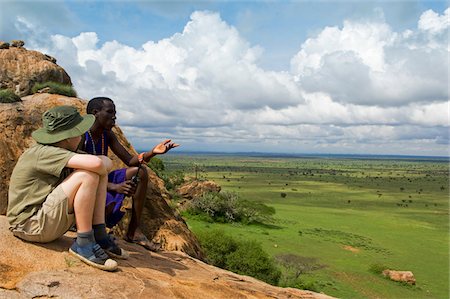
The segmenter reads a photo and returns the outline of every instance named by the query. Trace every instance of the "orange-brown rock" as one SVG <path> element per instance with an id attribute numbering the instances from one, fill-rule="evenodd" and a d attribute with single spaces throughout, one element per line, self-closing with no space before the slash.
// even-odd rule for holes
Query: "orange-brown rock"
<path id="1" fill-rule="evenodd" d="M 55 59 L 49 56 L 36 51 L 27 50 L 21 46 L 20 41 L 16 41 L 13 48 L 12 44 L 9 48 L 0 49 L 0 89 L 4 89 L 7 88 L 12 90 L 18 95 L 22 97 L 31 94 L 31 90 L 35 83 L 41 83 L 51 81 L 71 85 L 71 79 L 64 69 L 57 65 Z"/>
<path id="2" fill-rule="evenodd" d="M 177 188 L 176 192 L 183 198 L 188 200 L 192 200 L 193 198 L 200 197 L 204 194 L 208 192 L 220 192 L 221 188 L 218 184 L 212 181 L 206 181 L 195 180 L 186 183 Z"/>
<path id="3" fill-rule="evenodd" d="M 416 284 L 416 280 L 412 272 L 410 271 L 400 271 L 385 269 L 382 273 L 385 277 L 389 277 L 390 279 L 394 281 L 403 282 L 407 283 L 411 285 L 415 285 Z"/>
<path id="4" fill-rule="evenodd" d="M 1 173 L 0 186 L 0 214 L 5 214 L 7 206 L 7 196 L 10 176 L 16 162 L 25 149 L 31 146 L 34 142 L 30 133 L 42 125 L 41 117 L 42 113 L 53 106 L 64 105 L 71 105 L 76 107 L 84 114 L 87 101 L 53 94 L 36 94 L 22 98 L 22 102 L 7 104 L 0 104 L 0 141 L 0 169 Z M 195 237 L 187 227 L 182 218 L 175 214 L 166 201 L 169 197 L 162 181 L 148 168 L 149 178 L 149 186 L 143 214 L 141 227 L 148 238 L 160 243 L 165 250 L 179 250 L 198 258 L 204 258 L 199 245 Z M 120 142 L 132 153 L 136 153 L 119 128 L 115 128 Z M 112 155 L 112 159 L 116 168 L 124 166 L 118 158 Z"/>
<path id="5" fill-rule="evenodd" d="M 46 244 L 35 244 L 24 242 L 14 236 L 9 232 L 6 217 L 0 215 L 0 294 L 0 298 L 141 298 L 244 298 L 290 298 L 327 299 L 332 298 L 322 294 L 290 288 L 282 288 L 269 285 L 253 278 L 232 273 L 206 264 L 183 253 L 177 252 L 166 252 L 152 253 L 139 246 L 119 241 L 119 245 L 130 252 L 130 258 L 126 260 L 118 260 L 119 266 L 119 271 L 111 273 L 95 269 L 86 265 L 68 253 L 67 249 L 73 241 L 73 233 L 68 233 L 54 242 Z"/>

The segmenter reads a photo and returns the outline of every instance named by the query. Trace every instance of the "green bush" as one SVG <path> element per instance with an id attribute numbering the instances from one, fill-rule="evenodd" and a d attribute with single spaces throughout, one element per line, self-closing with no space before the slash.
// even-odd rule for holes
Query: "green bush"
<path id="1" fill-rule="evenodd" d="M 20 102 L 21 100 L 22 99 L 11 90 L 9 89 L 1 89 L 0 92 L 0 103 L 9 103 Z"/>
<path id="2" fill-rule="evenodd" d="M 274 262 L 262 248 L 260 244 L 253 241 L 244 241 L 246 242 L 241 242 L 236 251 L 228 255 L 226 263 L 226 268 L 231 271 L 240 274 L 252 276 L 273 285 L 277 285 L 279 281 L 281 274 L 280 270 L 276 268 Z"/>
<path id="3" fill-rule="evenodd" d="M 184 179 L 185 175 L 182 171 L 179 170 L 175 172 L 171 173 L 167 173 L 163 171 L 157 170 L 155 172 L 159 178 L 161 178 L 164 182 L 164 184 L 167 190 L 172 191 L 170 190 L 174 190 L 186 181 Z"/>
<path id="4" fill-rule="evenodd" d="M 371 264 L 369 267 L 369 272 L 371 272 L 375 274 L 382 274 L 383 271 L 387 269 L 389 269 L 390 268 L 384 265 L 379 263 L 374 263 L 376 264 Z"/>
<path id="5" fill-rule="evenodd" d="M 273 261 L 269 256 L 262 248 L 261 244 L 253 241 L 238 241 L 227 235 L 222 230 L 213 230 L 206 233 L 198 234 L 197 236 L 201 245 L 205 252 L 209 263 L 215 266 L 226 269 L 239 274 L 251 276 L 277 286 L 281 273 L 276 267 Z"/>
<path id="6" fill-rule="evenodd" d="M 74 89 L 71 85 L 63 84 L 55 82 L 48 81 L 48 82 L 41 83 L 37 83 L 33 86 L 32 91 L 33 94 L 44 88 L 48 87 L 50 91 L 47 91 L 47 93 L 56 94 L 62 95 L 70 97 L 76 97 L 77 95 L 76 91 Z"/>
<path id="7" fill-rule="evenodd" d="M 284 287 L 290 287 L 304 290 L 308 290 L 316 292 L 320 292 L 321 290 L 321 284 L 313 280 L 305 280 L 299 277 L 297 278 L 287 275 L 283 275 L 281 279 L 280 278 L 279 286 Z"/>
<path id="8" fill-rule="evenodd" d="M 152 157 L 148 163 L 147 164 L 148 167 L 152 169 L 152 170 L 156 172 L 157 171 L 164 171 L 165 169 L 165 168 L 164 164 L 162 160 L 156 157 Z"/>
<path id="9" fill-rule="evenodd" d="M 246 224 L 253 223 L 273 222 L 272 214 L 275 214 L 275 209 L 258 202 L 251 202 L 240 198 L 236 192 L 210 192 L 204 194 L 202 197 L 194 198 L 187 209 L 188 212 L 193 215 L 198 215 L 205 214 L 213 220 L 213 221 L 222 223 L 239 222 Z"/>
<path id="10" fill-rule="evenodd" d="M 172 173 L 167 173 L 165 170 L 165 166 L 162 160 L 158 158 L 154 157 L 150 159 L 150 160 L 147 164 L 148 167 L 154 171 L 156 175 L 164 181 L 164 184 L 167 190 L 172 191 L 170 190 L 174 190 L 179 186 L 184 183 L 184 179 L 185 175 L 182 171 L 179 170 Z"/>
<path id="11" fill-rule="evenodd" d="M 226 268 L 227 262 L 227 258 L 229 254 L 236 251 L 239 245 L 238 242 L 231 237 L 227 235 L 222 231 L 218 230 L 215 230 L 208 233 L 200 234 L 198 236 L 201 245 L 207 255 L 207 261 L 211 264 L 221 268 Z"/>

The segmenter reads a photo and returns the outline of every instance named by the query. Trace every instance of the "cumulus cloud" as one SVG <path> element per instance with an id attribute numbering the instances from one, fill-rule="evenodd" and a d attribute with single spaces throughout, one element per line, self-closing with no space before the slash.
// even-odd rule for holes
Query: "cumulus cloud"
<path id="1" fill-rule="evenodd" d="M 421 17 L 416 31 L 394 32 L 386 23 L 368 23 L 345 21 L 342 28 L 334 27 L 328 27 L 321 31 L 317 36 L 309 38 L 302 46 L 300 51 L 291 59 L 291 70 L 304 89 L 309 92 L 326 92 L 337 102 L 365 105 L 392 106 L 399 106 L 414 102 L 426 103 L 448 101 L 448 36 L 441 32 L 448 32 L 449 22 L 449 9 L 441 16 L 431 11 L 425 12 Z"/>
<path id="2" fill-rule="evenodd" d="M 442 32 L 448 31 L 448 9 L 443 16 L 427 11 L 421 17 L 416 30 L 395 33 L 388 24 L 377 22 L 366 23 L 345 21 L 342 28 L 328 27 L 304 42 L 299 51 L 292 59 L 290 71 L 268 71 L 259 66 L 259 59 L 264 52 L 261 47 L 249 44 L 234 27 L 224 22 L 218 13 L 203 11 L 194 12 L 182 31 L 159 41 L 149 41 L 137 48 L 114 41 L 100 42 L 96 32 L 84 32 L 74 37 L 53 34 L 48 44 L 37 45 L 37 49 L 57 57 L 58 63 L 68 71 L 79 94 L 86 99 L 101 95 L 113 97 L 117 106 L 119 123 L 137 148 L 144 148 L 168 135 L 184 144 L 185 149 L 200 150 L 303 152 L 402 153 L 430 154 L 446 153 L 448 144 L 448 44 Z"/>
<path id="3" fill-rule="evenodd" d="M 432 34 L 438 34 L 444 32 L 449 29 L 450 23 L 450 9 L 446 9 L 443 15 L 438 14 L 432 10 L 428 10 L 421 15 L 418 25 L 419 29 L 430 32 Z"/>

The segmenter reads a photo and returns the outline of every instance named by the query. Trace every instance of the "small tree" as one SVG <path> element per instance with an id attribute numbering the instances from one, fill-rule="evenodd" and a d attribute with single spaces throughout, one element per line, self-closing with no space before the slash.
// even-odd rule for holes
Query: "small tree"
<path id="1" fill-rule="evenodd" d="M 317 262 L 317 258 L 309 257 L 305 257 L 293 254 L 280 254 L 275 257 L 275 260 L 281 265 L 287 269 L 296 280 L 302 274 L 308 273 L 325 267 L 325 265 L 320 264 Z"/>
<path id="2" fill-rule="evenodd" d="M 192 165 L 192 169 L 195 175 L 195 180 L 198 180 L 202 178 L 202 176 L 201 174 L 205 171 L 203 166 L 202 166 L 197 163 L 193 163 Z"/>

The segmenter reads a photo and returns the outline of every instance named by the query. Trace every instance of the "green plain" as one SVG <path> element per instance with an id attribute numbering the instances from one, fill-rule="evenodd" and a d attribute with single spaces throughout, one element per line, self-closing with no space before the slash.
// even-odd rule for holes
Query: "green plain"
<path id="1" fill-rule="evenodd" d="M 243 198 L 262 202 L 277 209 L 274 223 L 248 225 L 209 223 L 194 218 L 186 220 L 193 233 L 219 228 L 235 238 L 258 241 L 271 256 L 286 253 L 315 258 L 326 267 L 301 276 L 302 280 L 315 282 L 322 293 L 341 298 L 449 298 L 449 170 L 447 161 L 425 161 L 376 159 L 372 160 L 309 158 L 277 158 L 207 155 L 168 155 L 163 158 L 167 171 L 182 170 L 193 176 L 193 165 L 197 165 L 200 177 L 217 182 L 224 190 L 237 192 Z M 369 271 L 370 266 L 378 264 L 391 269 L 412 271 L 417 281 L 416 285 L 412 286 L 391 281 Z"/>

